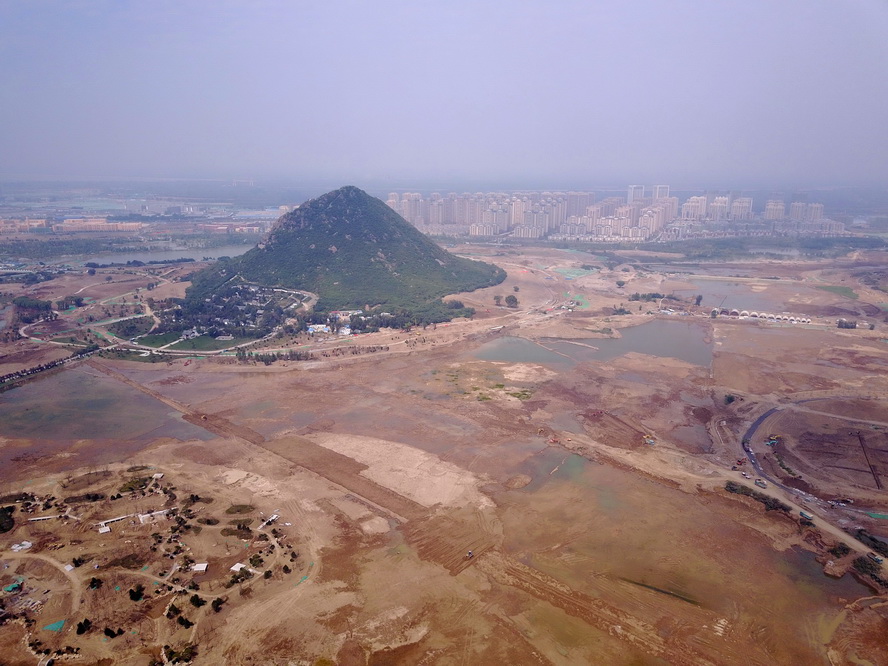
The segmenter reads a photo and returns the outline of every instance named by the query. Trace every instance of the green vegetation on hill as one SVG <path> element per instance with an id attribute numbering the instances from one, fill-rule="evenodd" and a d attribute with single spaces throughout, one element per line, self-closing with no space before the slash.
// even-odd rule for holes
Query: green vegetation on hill
<path id="1" fill-rule="evenodd" d="M 115 335 L 122 338 L 130 338 L 145 334 L 151 330 L 154 324 L 153 318 L 147 316 L 124 320 L 107 325 L 108 330 Z"/>
<path id="2" fill-rule="evenodd" d="M 265 241 L 242 256 L 222 261 L 194 275 L 188 299 L 204 299 L 236 276 L 253 283 L 307 290 L 319 294 L 317 309 L 373 309 L 394 311 L 400 308 L 421 313 L 426 321 L 442 321 L 465 313 L 442 306 L 441 296 L 498 284 L 506 277 L 504 271 L 492 265 L 455 256 L 444 250 L 422 234 L 384 203 L 355 187 L 347 186 L 310 201 L 280 218 Z"/>
<path id="3" fill-rule="evenodd" d="M 851 288 L 847 286 L 832 286 L 817 285 L 816 288 L 821 290 L 828 291 L 843 297 L 853 300 L 857 300 L 859 297 L 857 293 Z"/>

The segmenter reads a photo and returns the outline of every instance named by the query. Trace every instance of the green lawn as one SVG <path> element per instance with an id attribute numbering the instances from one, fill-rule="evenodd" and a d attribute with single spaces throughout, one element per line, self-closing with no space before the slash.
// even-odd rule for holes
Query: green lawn
<path id="1" fill-rule="evenodd" d="M 181 337 L 181 334 L 177 332 L 169 332 L 163 334 L 147 335 L 138 339 L 138 343 L 146 346 L 155 347 L 160 347 L 175 341 Z"/>
<path id="2" fill-rule="evenodd" d="M 69 344 L 81 346 L 86 346 L 87 344 L 84 340 L 70 336 L 66 336 L 62 337 L 53 338 L 51 341 L 65 344 Z"/>
<path id="3" fill-rule="evenodd" d="M 187 350 L 208 351 L 225 349 L 252 340 L 252 338 L 235 338 L 232 340 L 217 340 L 209 336 L 201 336 L 188 340 L 182 341 L 171 346 L 170 349 L 183 350 Z"/>
<path id="4" fill-rule="evenodd" d="M 831 292 L 843 297 L 854 300 L 858 300 L 858 295 L 854 290 L 846 286 L 817 286 L 818 289 Z"/>

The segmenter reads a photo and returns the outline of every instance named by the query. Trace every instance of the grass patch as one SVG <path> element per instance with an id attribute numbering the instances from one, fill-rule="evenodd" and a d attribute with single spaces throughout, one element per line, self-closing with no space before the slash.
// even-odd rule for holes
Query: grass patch
<path id="1" fill-rule="evenodd" d="M 88 344 L 85 340 L 71 336 L 65 336 L 61 337 L 53 338 L 50 340 L 53 342 L 69 345 L 80 346 L 87 346 Z"/>
<path id="2" fill-rule="evenodd" d="M 199 336 L 199 337 L 181 341 L 171 346 L 170 349 L 185 350 L 209 351 L 225 349 L 236 345 L 255 340 L 254 338 L 235 338 L 232 340 L 218 340 L 209 336 Z"/>
<path id="3" fill-rule="evenodd" d="M 144 316 L 113 323 L 106 326 L 107 330 L 115 335 L 122 338 L 132 338 L 149 333 L 154 325 L 154 321 L 152 317 L 148 316 Z"/>
<path id="4" fill-rule="evenodd" d="M 151 347 L 160 347 L 179 340 L 181 336 L 179 332 L 169 332 L 161 334 L 146 335 L 139 339 L 139 344 Z"/>
<path id="5" fill-rule="evenodd" d="M 816 288 L 822 290 L 830 292 L 849 299 L 856 300 L 858 299 L 858 295 L 852 288 L 845 286 L 816 286 Z"/>
<path id="6" fill-rule="evenodd" d="M 250 525 L 253 521 L 253 518 L 239 518 L 228 521 L 228 524 L 233 525 L 240 529 L 244 529 Z"/>
<path id="7" fill-rule="evenodd" d="M 150 477 L 136 477 L 127 481 L 119 487 L 118 492 L 123 493 L 135 492 L 135 491 L 144 489 L 150 481 Z"/>
<path id="8" fill-rule="evenodd" d="M 105 567 L 118 567 L 131 570 L 135 570 L 141 568 L 145 562 L 143 558 L 138 553 L 132 553 L 127 555 L 117 558 L 109 562 Z"/>
<path id="9" fill-rule="evenodd" d="M 532 395 L 532 391 L 526 389 L 522 389 L 524 390 L 507 393 L 509 395 L 516 398 L 520 400 L 525 400 L 529 399 Z"/>
<path id="10" fill-rule="evenodd" d="M 13 506 L 0 508 L 0 533 L 4 533 L 12 530 L 15 524 L 14 518 L 12 516 L 15 510 Z"/>
<path id="11" fill-rule="evenodd" d="M 87 502 L 97 502 L 105 499 L 106 495 L 102 493 L 85 493 L 85 494 L 68 497 L 63 500 L 65 504 L 75 504 Z"/>
<path id="12" fill-rule="evenodd" d="M 255 507 L 251 505 L 247 504 L 236 504 L 238 505 L 233 505 L 226 509 L 226 514 L 238 514 L 249 513 L 255 511 Z"/>
<path id="13" fill-rule="evenodd" d="M 121 349 L 115 349 L 111 350 L 104 350 L 98 353 L 100 357 L 115 360 L 123 360 L 146 363 L 154 363 L 159 361 L 163 358 L 160 354 L 154 353 L 146 356 L 144 351 L 140 351 Z"/>

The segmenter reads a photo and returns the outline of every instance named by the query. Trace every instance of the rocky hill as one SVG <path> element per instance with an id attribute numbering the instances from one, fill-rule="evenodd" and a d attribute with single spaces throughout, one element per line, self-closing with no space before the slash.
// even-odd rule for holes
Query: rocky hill
<path id="1" fill-rule="evenodd" d="M 306 290 L 320 295 L 319 309 L 405 309 L 413 311 L 439 308 L 442 296 L 497 284 L 506 277 L 502 270 L 489 264 L 458 257 L 444 250 L 418 231 L 383 202 L 352 186 L 346 186 L 307 202 L 278 220 L 263 243 L 239 257 L 220 262 L 193 277 L 189 297 L 202 297 L 237 276 L 249 282 Z"/>

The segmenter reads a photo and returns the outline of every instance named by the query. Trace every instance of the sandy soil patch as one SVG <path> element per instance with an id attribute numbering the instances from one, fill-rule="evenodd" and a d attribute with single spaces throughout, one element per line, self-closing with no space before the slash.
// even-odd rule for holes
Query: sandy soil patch
<path id="1" fill-rule="evenodd" d="M 306 437 L 323 446 L 368 466 L 361 474 L 379 484 L 411 499 L 428 508 L 438 504 L 449 506 L 474 506 L 481 508 L 492 506 L 492 502 L 477 489 L 484 482 L 473 474 L 440 459 L 436 456 L 403 444 L 364 436 L 326 433 L 315 433 Z"/>

